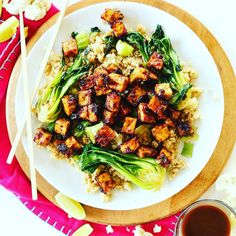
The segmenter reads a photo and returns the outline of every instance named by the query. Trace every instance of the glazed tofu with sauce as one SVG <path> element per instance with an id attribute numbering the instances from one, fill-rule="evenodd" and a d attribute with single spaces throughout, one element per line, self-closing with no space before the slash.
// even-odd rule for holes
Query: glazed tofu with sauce
<path id="1" fill-rule="evenodd" d="M 136 67 L 130 75 L 130 83 L 142 81 L 144 81 L 148 80 L 149 74 L 149 73 L 148 69 L 141 67 Z"/>
<path id="2" fill-rule="evenodd" d="M 54 130 L 57 134 L 66 135 L 69 129 L 70 125 L 70 121 L 64 118 L 59 118 L 61 119 L 56 120 Z"/>
<path id="3" fill-rule="evenodd" d="M 137 155 L 142 158 L 145 157 L 156 157 L 157 155 L 157 150 L 154 149 L 154 148 L 146 146 L 140 146 L 137 151 Z"/>
<path id="4" fill-rule="evenodd" d="M 141 100 L 147 93 L 147 92 L 138 86 L 135 86 L 131 91 L 128 96 L 127 99 L 131 105 L 135 106 L 139 105 L 138 104 Z"/>
<path id="5" fill-rule="evenodd" d="M 157 140 L 155 141 L 161 142 L 165 140 L 170 136 L 170 132 L 167 125 L 166 124 L 163 124 L 155 126 L 152 130 L 152 133 L 154 137 Z"/>
<path id="6" fill-rule="evenodd" d="M 118 113 L 116 112 L 114 112 L 104 109 L 103 114 L 103 122 L 106 124 L 111 125 L 115 123 L 115 119 L 116 119 Z"/>
<path id="7" fill-rule="evenodd" d="M 78 102 L 79 106 L 83 106 L 88 105 L 92 103 L 92 97 L 93 93 L 92 89 L 90 89 L 88 90 L 79 91 L 78 94 Z"/>
<path id="8" fill-rule="evenodd" d="M 68 148 L 72 148 L 74 150 L 78 150 L 82 149 L 82 145 L 76 140 L 74 136 L 72 136 L 70 137 L 65 140 L 65 144 Z"/>
<path id="9" fill-rule="evenodd" d="M 78 81 L 78 84 L 81 90 L 84 91 L 82 90 L 87 90 L 93 88 L 94 84 L 94 77 L 95 76 L 91 75 L 86 78 Z"/>
<path id="10" fill-rule="evenodd" d="M 64 55 L 66 56 L 70 56 L 72 57 L 77 55 L 78 53 L 78 49 L 77 45 L 76 40 L 72 38 L 72 39 L 69 40 L 62 43 L 62 47 Z"/>
<path id="11" fill-rule="evenodd" d="M 101 18 L 107 22 L 111 25 L 117 21 L 119 21 L 123 19 L 124 17 L 124 16 L 119 10 L 107 9 L 109 8 L 105 9 L 105 11 L 102 15 Z"/>
<path id="12" fill-rule="evenodd" d="M 119 108 L 120 108 L 121 98 L 116 92 L 112 92 L 108 94 L 106 98 L 105 104 L 105 108 L 110 111 L 117 112 L 118 112 Z"/>
<path id="13" fill-rule="evenodd" d="M 34 142 L 38 145 L 43 146 L 47 146 L 50 142 L 52 138 L 52 134 L 46 131 L 45 129 L 41 128 L 37 128 L 35 131 Z"/>
<path id="14" fill-rule="evenodd" d="M 155 93 L 159 98 L 167 100 L 171 98 L 173 93 L 173 92 L 169 84 L 170 83 L 159 83 L 161 84 L 156 84 L 155 89 Z"/>
<path id="15" fill-rule="evenodd" d="M 115 137 L 115 133 L 108 125 L 104 125 L 97 133 L 95 139 L 96 143 L 102 147 L 104 147 L 108 146 L 108 145 Z"/>
<path id="16" fill-rule="evenodd" d="M 164 148 L 162 148 L 158 156 L 157 155 L 157 159 L 163 167 L 166 167 L 171 163 L 172 159 L 172 154 L 171 152 Z"/>
<path id="17" fill-rule="evenodd" d="M 159 54 L 156 52 L 154 52 L 151 56 L 147 64 L 149 66 L 147 67 L 158 69 L 156 70 L 160 70 L 162 69 L 164 65 L 163 56 Z"/>
<path id="18" fill-rule="evenodd" d="M 134 134 L 135 132 L 136 125 L 137 121 L 137 118 L 129 117 L 125 117 L 125 118 L 121 132 L 123 133 L 130 134 Z"/>
<path id="19" fill-rule="evenodd" d="M 164 113 L 167 107 L 167 104 L 163 101 L 159 99 L 155 96 L 153 96 L 150 100 L 148 104 L 148 108 L 153 111 L 153 112 L 157 114 L 157 118 L 160 119 L 165 119 L 166 117 L 166 115 Z"/>
<path id="20" fill-rule="evenodd" d="M 115 182 L 110 174 L 111 173 L 105 172 L 104 172 L 100 174 L 95 177 L 95 179 L 97 183 L 101 189 L 105 194 L 110 192 L 110 191 L 116 187 L 116 183 Z"/>
<path id="21" fill-rule="evenodd" d="M 98 116 L 97 114 L 98 110 L 98 106 L 94 103 L 92 103 L 90 104 L 79 108 L 79 116 L 80 118 L 88 121 L 94 123 L 92 122 L 97 122 L 98 120 Z"/>
<path id="22" fill-rule="evenodd" d="M 118 92 L 124 92 L 126 89 L 129 83 L 129 78 L 125 76 L 115 73 L 110 73 L 109 76 L 109 81 L 108 86 L 109 88 L 117 91 Z"/>
<path id="23" fill-rule="evenodd" d="M 63 96 L 61 100 L 62 100 L 62 103 L 64 111 L 68 117 L 69 116 L 74 112 L 75 112 L 75 111 L 77 107 L 77 98 L 74 96 L 76 95 L 71 94 Z"/>
<path id="24" fill-rule="evenodd" d="M 138 118 L 141 122 L 146 123 L 155 123 L 156 121 L 154 113 L 148 108 L 148 104 L 146 103 L 140 103 L 138 106 Z"/>
<path id="25" fill-rule="evenodd" d="M 135 138 L 132 138 L 128 140 L 120 145 L 120 149 L 122 153 L 133 153 L 139 148 L 140 144 L 137 138 L 138 137 L 133 137 Z"/>
<path id="26" fill-rule="evenodd" d="M 114 32 L 115 36 L 119 38 L 125 36 L 127 34 L 127 30 L 123 22 L 119 21 L 118 21 L 114 23 L 113 23 L 111 27 Z"/>

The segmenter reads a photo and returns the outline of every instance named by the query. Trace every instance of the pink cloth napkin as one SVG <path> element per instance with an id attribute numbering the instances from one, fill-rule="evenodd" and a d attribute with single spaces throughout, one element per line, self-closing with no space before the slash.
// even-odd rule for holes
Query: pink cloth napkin
<path id="1" fill-rule="evenodd" d="M 23 204 L 31 211 L 43 220 L 55 228 L 67 235 L 71 235 L 81 226 L 88 222 L 84 221 L 79 221 L 68 217 L 66 213 L 46 199 L 44 196 L 39 193 L 38 200 L 33 202 L 31 199 L 31 187 L 28 179 L 20 167 L 16 159 L 15 158 L 11 165 L 6 165 L 6 159 L 10 150 L 11 146 L 9 139 L 6 125 L 5 106 L 6 91 L 7 89 L 9 79 L 16 60 L 20 53 L 19 31 L 18 30 L 14 37 L 6 42 L 0 44 L 0 122 L 1 126 L 0 149 L 0 184 L 16 195 Z M 175 225 L 178 219 L 179 214 L 161 220 L 141 225 L 144 230 L 153 233 L 153 235 L 166 236 L 172 236 Z M 45 17 L 39 21 L 32 21 L 25 19 L 25 25 L 29 27 L 29 33 L 28 38 L 30 38 L 40 26 L 59 10 L 52 6 Z M 133 235 L 134 226 L 125 227 L 113 226 L 114 231 L 111 235 Z M 94 229 L 92 235 L 103 236 L 107 234 L 106 229 L 106 225 L 102 225 L 94 223 L 89 223 Z M 10 15 L 3 8 L 3 12 L 0 22 L 6 20 Z M 161 233 L 154 233 L 153 229 L 156 225 L 161 226 Z"/>

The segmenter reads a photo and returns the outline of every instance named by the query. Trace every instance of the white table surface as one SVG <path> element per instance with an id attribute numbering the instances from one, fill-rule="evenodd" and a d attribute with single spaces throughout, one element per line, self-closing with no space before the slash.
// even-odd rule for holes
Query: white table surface
<path id="1" fill-rule="evenodd" d="M 213 33 L 226 52 L 236 72 L 236 49 L 235 45 L 236 39 L 236 32 L 235 28 L 236 16 L 236 0 L 169 0 L 168 1 L 184 9 L 197 18 Z M 0 235 L 7 236 L 16 236 L 14 235 L 23 236 L 58 236 L 62 234 L 41 220 L 32 213 L 24 206 L 21 203 L 17 198 L 0 186 Z M 232 154 L 230 160 L 225 167 L 224 172 L 232 169 L 232 167 L 236 166 L 236 149 Z M 203 197 L 219 197 L 215 192 L 212 186 L 207 193 L 205 193 Z M 59 8 L 63 1 L 61 0 L 55 0 L 53 1 Z M 71 0 L 70 3 L 74 3 L 77 0 Z"/>

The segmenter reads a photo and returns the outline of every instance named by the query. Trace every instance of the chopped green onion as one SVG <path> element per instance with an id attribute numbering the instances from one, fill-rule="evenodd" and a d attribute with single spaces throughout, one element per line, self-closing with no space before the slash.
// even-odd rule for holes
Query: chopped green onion
<path id="1" fill-rule="evenodd" d="M 79 49 L 84 49 L 88 46 L 90 42 L 89 40 L 89 36 L 86 32 L 82 31 L 78 33 L 75 38 L 77 42 L 78 49 L 81 50 Z"/>
<path id="2" fill-rule="evenodd" d="M 91 33 L 97 32 L 101 32 L 101 30 L 97 27 L 93 27 L 90 29 Z"/>
<path id="3" fill-rule="evenodd" d="M 190 143 L 184 143 L 184 147 L 183 147 L 181 155 L 185 156 L 186 157 L 192 157 L 193 150 L 194 144 Z"/>

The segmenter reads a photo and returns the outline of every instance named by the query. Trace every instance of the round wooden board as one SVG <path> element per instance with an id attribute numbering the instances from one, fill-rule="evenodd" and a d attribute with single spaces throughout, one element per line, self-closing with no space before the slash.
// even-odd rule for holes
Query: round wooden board
<path id="1" fill-rule="evenodd" d="M 223 168 L 229 157 L 235 142 L 236 128 L 236 108 L 236 82 L 234 73 L 229 61 L 224 51 L 214 37 L 199 21 L 183 10 L 171 4 L 161 0 L 135 0 L 132 2 L 138 2 L 147 4 L 160 9 L 174 16 L 180 20 L 193 30 L 204 43 L 213 57 L 216 64 L 222 80 L 225 101 L 224 120 L 221 134 L 214 152 L 206 166 L 196 178 L 185 188 L 170 198 L 157 204 L 140 209 L 125 211 L 115 211 L 99 209 L 84 205 L 85 210 L 87 215 L 86 220 L 99 223 L 115 225 L 127 225 L 144 223 L 163 218 L 171 215 L 186 207 L 189 204 L 196 200 L 212 185 Z M 11 142 L 14 138 L 16 133 L 15 110 L 15 92 L 21 64 L 19 58 L 13 70 L 9 86 L 7 96 L 7 102 L 6 109 L 8 130 Z M 38 190 L 48 199 L 56 205 L 54 197 L 58 191 L 37 173 L 37 182 Z M 46 30 L 55 23 L 57 16 L 54 16 L 41 27 L 29 42 L 27 47 L 29 51 Z M 20 143 L 16 153 L 18 161 L 25 173 L 29 177 L 29 166 L 28 159 L 23 148 L 22 143 Z M 108 1 L 84 0 L 69 7 L 66 14 L 69 14 L 81 8 L 100 2 L 110 2 Z"/>

